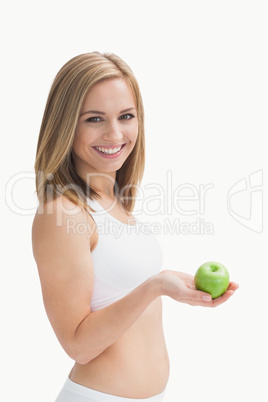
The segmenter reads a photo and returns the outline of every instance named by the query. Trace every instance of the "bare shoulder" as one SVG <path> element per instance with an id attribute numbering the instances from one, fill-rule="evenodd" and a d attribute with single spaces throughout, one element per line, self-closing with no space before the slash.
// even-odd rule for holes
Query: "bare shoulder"
<path id="1" fill-rule="evenodd" d="M 40 203 L 37 209 L 33 224 L 33 228 L 36 225 L 43 225 L 46 223 L 51 224 L 56 223 L 58 227 L 65 222 L 66 223 L 72 219 L 79 221 L 88 221 L 92 225 L 95 223 L 92 217 L 84 211 L 81 207 L 76 205 L 68 199 L 62 196 L 61 196 L 56 199 L 42 205 Z"/>
<path id="2" fill-rule="evenodd" d="M 67 245 L 68 241 L 83 242 L 88 244 L 90 248 L 94 247 L 96 240 L 96 226 L 93 218 L 80 207 L 76 205 L 65 197 L 61 196 L 58 198 L 43 205 L 38 206 L 33 222 L 32 229 L 32 240 L 34 257 L 37 258 L 40 253 L 40 249 L 50 247 L 56 242 L 57 244 L 64 243 Z"/>

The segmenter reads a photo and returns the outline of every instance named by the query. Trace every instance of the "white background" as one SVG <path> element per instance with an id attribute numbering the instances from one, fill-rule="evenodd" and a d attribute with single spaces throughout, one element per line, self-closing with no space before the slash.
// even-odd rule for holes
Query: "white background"
<path id="1" fill-rule="evenodd" d="M 202 185 L 214 185 L 205 195 L 205 211 L 201 216 L 198 201 L 181 201 L 180 207 L 187 211 L 196 210 L 193 215 L 186 216 L 173 209 L 168 213 L 144 217 L 154 222 L 176 221 L 194 223 L 200 217 L 213 226 L 213 234 L 196 233 L 193 225 L 188 233 L 158 233 L 164 252 L 164 267 L 194 274 L 201 263 L 210 260 L 220 261 L 227 267 L 233 280 L 239 283 L 240 288 L 230 301 L 216 309 L 193 308 L 164 298 L 164 326 L 171 364 L 171 372 L 165 399 L 169 402 L 267 401 L 267 266 L 265 247 L 267 239 L 267 147 L 264 140 L 267 135 L 268 60 L 267 55 L 267 14 L 265 1 L 127 1 L 120 0 L 106 1 L 26 1 L 7 1 L 1 11 L 1 132 L 2 144 L 1 169 L 2 252 L 1 265 L 1 399 L 7 401 L 49 402 L 54 400 L 72 367 L 72 361 L 65 355 L 50 326 L 44 310 L 38 275 L 31 248 L 31 226 L 37 202 L 35 194 L 33 169 L 39 128 L 50 85 L 59 68 L 74 55 L 96 50 L 116 53 L 131 66 L 140 84 L 146 113 L 146 169 L 143 184 L 157 183 L 167 189 L 167 172 L 172 172 L 173 190 L 186 182 L 197 189 Z M 258 171 L 254 199 L 249 188 L 231 199 L 239 223 L 228 211 L 227 200 L 229 189 L 243 178 L 249 186 L 249 175 Z M 263 194 L 263 211 L 260 203 Z"/>

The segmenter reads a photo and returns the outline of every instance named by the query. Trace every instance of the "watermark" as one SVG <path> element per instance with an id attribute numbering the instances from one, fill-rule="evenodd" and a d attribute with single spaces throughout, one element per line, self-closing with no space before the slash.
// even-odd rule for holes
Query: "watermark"
<path id="1" fill-rule="evenodd" d="M 120 238 L 123 234 L 127 235 L 131 234 L 142 235 L 148 235 L 152 234 L 157 236 L 160 235 L 214 235 L 214 227 L 212 223 L 207 221 L 203 218 L 197 218 L 193 221 L 189 222 L 176 218 L 172 220 L 169 218 L 164 218 L 163 222 L 144 222 L 136 220 L 136 224 L 128 224 L 105 217 L 106 218 L 96 223 L 96 228 L 99 235 L 109 235 L 116 239 Z M 77 223 L 75 219 L 69 218 L 67 221 L 67 234 L 86 235 L 89 239 L 93 232 L 92 226 L 87 222 L 81 222 Z"/>
<path id="2" fill-rule="evenodd" d="M 175 213 L 184 216 L 190 216 L 205 215 L 205 209 L 207 193 L 214 188 L 214 184 L 210 183 L 206 184 L 200 184 L 196 185 L 188 182 L 179 184 L 174 184 L 172 171 L 168 170 L 166 174 L 165 186 L 158 183 L 148 183 L 142 188 L 138 189 L 139 193 L 136 198 L 136 213 L 139 214 L 144 213 L 149 216 L 164 215 L 172 215 Z"/>
<path id="3" fill-rule="evenodd" d="M 184 216 L 189 216 L 198 214 L 203 215 L 205 214 L 206 193 L 214 188 L 214 184 L 210 183 L 206 184 L 200 184 L 196 185 L 188 182 L 174 185 L 173 174 L 169 169 L 166 174 L 166 179 L 163 185 L 155 182 L 147 183 L 144 187 L 131 185 L 124 186 L 119 190 L 117 184 L 110 175 L 101 173 L 95 174 L 88 174 L 87 180 L 93 179 L 97 177 L 112 182 L 119 197 L 122 202 L 129 197 L 125 195 L 129 188 L 135 188 L 136 191 L 135 202 L 140 205 L 135 209 L 137 214 L 145 213 L 150 216 L 161 214 L 172 214 L 175 212 Z M 33 206 L 28 208 L 21 206 L 15 201 L 14 195 L 14 191 L 19 184 L 23 181 L 30 180 L 35 181 L 35 174 L 32 172 L 21 172 L 12 176 L 6 184 L 6 203 L 10 210 L 15 213 L 21 215 L 35 214 L 36 207 Z M 70 183 L 66 185 L 57 185 L 58 190 L 63 194 L 70 189 L 74 190 L 79 199 L 82 193 L 81 187 L 74 183 Z M 45 177 L 46 185 L 46 190 L 47 194 L 52 194 L 53 190 L 53 174 L 49 174 Z M 38 174 L 38 180 L 44 180 L 44 175 L 40 171 Z M 90 197 L 90 187 L 88 187 L 88 192 L 85 196 Z M 115 204 L 111 204 L 110 210 L 114 209 Z"/>
<path id="4" fill-rule="evenodd" d="M 18 189 L 22 186 L 26 184 L 30 181 L 35 182 L 35 173 L 25 171 L 17 173 L 10 177 L 10 178 L 6 184 L 5 195 L 5 200 L 6 204 L 10 210 L 14 213 L 18 215 L 27 216 L 33 216 L 36 212 L 36 205 L 30 205 L 30 202 L 27 207 L 18 203 L 18 200 L 16 200 L 15 193 L 16 189 Z"/>
<path id="5" fill-rule="evenodd" d="M 142 216 L 142 220 L 147 222 L 148 232 L 157 234 L 196 235 L 210 235 L 215 233 L 213 222 L 207 221 L 206 216 L 208 212 L 208 201 L 211 197 L 215 187 L 213 183 L 202 183 L 196 184 L 187 182 L 179 183 L 174 179 L 172 170 L 167 170 L 164 182 L 155 182 L 147 183 L 143 186 L 135 186 L 128 185 L 119 189 L 118 185 L 110 175 L 102 174 L 89 174 L 87 180 L 90 185 L 90 180 L 97 179 L 111 181 L 122 204 L 130 199 L 130 189 L 135 190 L 135 207 L 133 215 L 137 217 Z M 230 188 L 227 195 L 227 211 L 236 222 L 250 230 L 260 234 L 263 230 L 263 170 L 259 169 L 234 183 Z M 6 185 L 6 204 L 13 213 L 23 216 L 34 216 L 37 210 L 37 198 L 29 200 L 29 205 L 21 204 L 21 189 L 31 182 L 33 186 L 36 178 L 34 172 L 21 172 L 11 176 Z M 81 223 L 75 225 L 74 216 L 81 211 L 79 207 L 69 203 L 68 208 L 63 205 L 57 209 L 57 202 L 45 206 L 39 205 L 38 213 L 54 214 L 56 209 L 57 226 L 63 225 L 63 219 L 69 219 L 68 230 L 83 234 L 83 231 L 90 230 Z M 66 186 L 58 185 L 57 188 L 62 194 L 71 189 L 82 202 L 84 192 L 76 183 L 68 183 Z M 45 180 L 47 194 L 53 194 L 53 174 L 45 176 L 40 171 L 36 179 Z M 118 236 L 118 226 L 110 227 L 106 225 L 98 230 L 110 231 Z M 146 232 L 146 225 L 141 226 L 138 220 L 135 231 Z M 114 203 L 104 212 L 113 215 Z M 90 198 L 90 192 L 85 196 Z"/>
<path id="6" fill-rule="evenodd" d="M 245 177 L 236 182 L 230 189 L 227 195 L 227 207 L 230 215 L 241 225 L 257 233 L 261 233 L 263 230 L 263 170 L 261 169 L 252 173 L 247 177 Z"/>
<path id="7" fill-rule="evenodd" d="M 102 174 L 89 174 L 87 178 L 88 183 L 97 178 L 102 180 L 111 181 L 116 193 L 123 204 L 130 199 L 130 189 L 135 190 L 135 203 L 134 216 L 138 217 L 142 215 L 143 219 L 153 221 L 142 224 L 139 220 L 135 226 L 136 231 L 142 233 L 168 234 L 199 235 L 214 234 L 214 229 L 213 224 L 205 220 L 206 208 L 206 201 L 214 187 L 214 183 L 205 183 L 195 184 L 187 182 L 185 183 L 176 183 L 174 179 L 172 170 L 166 171 L 166 177 L 163 184 L 155 182 L 147 183 L 143 187 L 127 185 L 119 189 L 117 184 L 110 175 Z M 10 210 L 19 215 L 33 215 L 36 213 L 37 205 L 33 205 L 25 208 L 25 205 L 19 205 L 20 198 L 13 195 L 19 193 L 19 189 L 23 188 L 23 182 L 32 180 L 34 185 L 35 175 L 33 172 L 21 172 L 11 177 L 6 186 L 6 203 Z M 82 234 L 91 233 L 87 223 L 75 223 L 74 216 L 81 211 L 79 207 L 69 203 L 68 207 L 63 205 L 59 209 L 56 202 L 43 205 L 39 205 L 38 212 L 40 214 L 44 213 L 51 214 L 55 213 L 56 208 L 56 223 L 59 227 L 63 224 L 64 218 L 67 223 L 69 233 L 74 232 Z M 57 185 L 57 189 L 62 194 L 71 189 L 82 202 L 83 191 L 76 183 L 69 183 L 65 186 Z M 43 173 L 39 172 L 37 176 L 37 181 L 46 182 L 46 192 L 49 197 L 53 194 L 53 182 L 54 176 L 50 174 L 45 177 Z M 99 227 L 100 232 L 106 229 L 106 233 L 111 232 L 116 236 L 120 235 L 118 225 L 108 227 L 107 221 L 103 228 Z M 112 203 L 104 212 L 112 215 L 116 203 Z M 90 191 L 90 184 L 87 190 Z M 89 197 L 90 193 L 85 196 Z"/>

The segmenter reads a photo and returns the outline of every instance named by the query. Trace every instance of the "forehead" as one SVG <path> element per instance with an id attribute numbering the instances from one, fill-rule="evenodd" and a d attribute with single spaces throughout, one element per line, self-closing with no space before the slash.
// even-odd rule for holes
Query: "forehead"
<path id="1" fill-rule="evenodd" d="M 124 109 L 128 107 L 135 107 L 135 100 L 130 86 L 124 78 L 111 78 L 113 79 L 108 79 L 95 84 L 87 93 L 84 100 L 82 109 L 87 108 L 92 108 L 100 110 L 111 107 Z"/>

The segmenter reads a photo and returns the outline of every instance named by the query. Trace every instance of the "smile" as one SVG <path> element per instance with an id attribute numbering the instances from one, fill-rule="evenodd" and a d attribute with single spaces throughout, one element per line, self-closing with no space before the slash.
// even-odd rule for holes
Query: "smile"
<path id="1" fill-rule="evenodd" d="M 116 156 L 120 155 L 122 150 L 126 144 L 124 144 L 117 147 L 108 147 L 110 148 L 96 146 L 92 147 L 97 151 L 104 156 Z"/>

